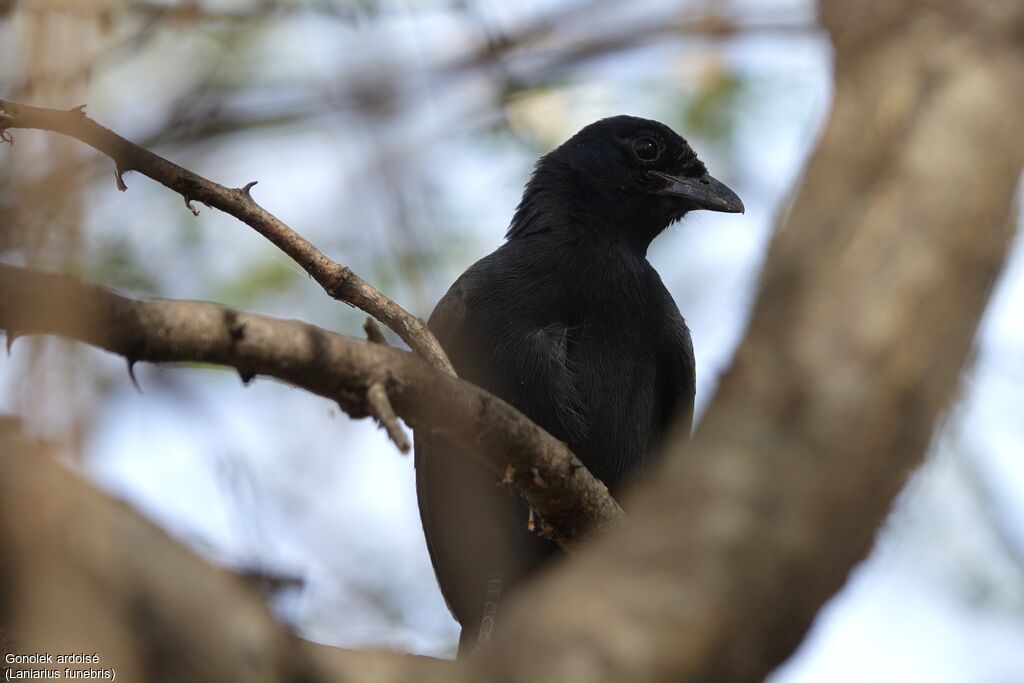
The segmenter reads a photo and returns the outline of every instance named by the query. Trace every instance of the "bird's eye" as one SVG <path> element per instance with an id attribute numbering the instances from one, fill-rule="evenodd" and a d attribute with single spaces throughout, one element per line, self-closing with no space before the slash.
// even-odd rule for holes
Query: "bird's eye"
<path id="1" fill-rule="evenodd" d="M 637 158 L 642 161 L 647 162 L 655 160 L 660 154 L 660 147 L 656 140 L 650 137 L 645 136 L 636 139 L 633 143 L 633 150 Z"/>

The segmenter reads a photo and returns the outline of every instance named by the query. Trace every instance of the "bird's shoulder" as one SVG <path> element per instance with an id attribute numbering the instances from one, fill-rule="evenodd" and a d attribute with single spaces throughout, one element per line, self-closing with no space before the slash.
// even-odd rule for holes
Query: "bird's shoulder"
<path id="1" fill-rule="evenodd" d="M 641 328 L 651 335 L 650 344 L 689 347 L 689 331 L 675 302 L 656 271 L 646 259 L 600 245 L 577 244 L 539 235 L 510 241 L 475 263 L 460 276 L 441 299 L 430 318 L 429 325 L 443 345 L 454 335 L 470 333 L 488 343 L 496 343 L 495 334 L 503 339 L 547 333 L 558 340 L 566 329 L 586 327 L 596 334 L 623 329 Z"/>
<path id="2" fill-rule="evenodd" d="M 518 326 L 525 330 L 537 325 L 542 326 L 548 323 L 560 293 L 560 288 L 552 280 L 552 274 L 557 270 L 558 256 L 544 251 L 531 253 L 516 242 L 508 242 L 473 264 L 456 280 L 438 303 L 428 322 L 432 330 L 444 334 L 445 330 L 458 329 L 468 324 L 485 325 L 488 321 L 501 322 L 507 332 L 514 332 Z"/>

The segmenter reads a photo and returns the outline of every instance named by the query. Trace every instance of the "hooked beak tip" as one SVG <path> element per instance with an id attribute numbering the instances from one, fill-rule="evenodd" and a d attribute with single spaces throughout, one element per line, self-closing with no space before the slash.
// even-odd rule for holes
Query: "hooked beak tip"
<path id="1" fill-rule="evenodd" d="M 692 205 L 693 209 L 698 209 L 728 213 L 745 213 L 745 206 L 737 194 L 725 184 L 708 174 L 696 178 L 684 176 L 677 176 L 656 172 L 656 174 L 666 180 L 667 184 L 656 193 L 682 200 Z"/>

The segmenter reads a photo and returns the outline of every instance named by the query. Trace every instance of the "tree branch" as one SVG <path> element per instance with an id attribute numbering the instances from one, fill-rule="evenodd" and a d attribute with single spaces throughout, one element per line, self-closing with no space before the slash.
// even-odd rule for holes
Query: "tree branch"
<path id="1" fill-rule="evenodd" d="M 380 328 L 372 317 L 367 317 L 363 325 L 364 332 L 366 333 L 367 339 L 370 342 L 387 346 L 389 345 L 385 336 Z"/>
<path id="2" fill-rule="evenodd" d="M 439 435 L 464 451 L 480 457 L 503 481 L 515 487 L 542 517 L 553 541 L 570 550 L 586 534 L 605 530 L 623 516 L 621 509 L 605 488 L 566 447 L 511 406 L 474 385 L 430 367 L 414 355 L 387 346 L 347 338 L 302 322 L 278 320 L 206 303 L 161 300 L 145 301 L 123 297 L 103 288 L 80 283 L 71 278 L 0 264 L 0 327 L 8 332 L 8 343 L 21 334 L 48 333 L 82 341 L 124 356 L 130 364 L 140 361 L 165 362 L 209 362 L 235 368 L 245 382 L 257 375 L 271 376 L 335 401 L 352 417 L 377 416 L 400 448 L 409 446 L 395 420 L 397 414 L 414 428 Z"/>
<path id="3" fill-rule="evenodd" d="M 77 139 L 110 157 L 115 165 L 115 180 L 119 190 L 127 190 L 122 177 L 127 171 L 137 171 L 182 195 L 186 207 L 195 214 L 194 200 L 231 215 L 253 228 L 299 264 L 331 297 L 359 308 L 386 324 L 414 350 L 436 367 L 450 374 L 454 371 L 443 350 L 425 324 L 402 308 L 349 269 L 330 259 L 310 242 L 255 202 L 250 193 L 254 181 L 240 188 L 228 188 L 206 179 L 124 139 L 86 116 L 82 106 L 67 110 L 46 109 L 0 100 L 0 138 L 10 143 L 10 129 L 37 129 L 59 133 Z"/>
<path id="4" fill-rule="evenodd" d="M 94 668 L 114 669 L 118 680 L 212 683 L 303 681 L 310 683 L 354 682 L 393 683 L 423 680 L 433 673 L 436 680 L 453 668 L 450 662 L 386 652 L 354 652 L 314 644 L 296 638 L 273 618 L 261 597 L 243 579 L 194 555 L 149 521 L 97 491 L 57 463 L 44 446 L 29 442 L 0 424 L 0 598 L 0 637 L 7 626 L 16 642 L 0 645 L 14 652 L 96 653 L 101 660 Z M 13 675 L 20 667 L 9 664 Z"/>
<path id="5" fill-rule="evenodd" d="M 659 41 L 674 40 L 685 37 L 721 40 L 750 35 L 812 35 L 821 29 L 806 12 L 791 12 L 781 17 L 776 13 L 768 15 L 745 12 L 739 17 L 735 12 L 719 11 L 710 6 L 691 11 L 672 5 L 666 11 L 624 23 L 621 18 L 621 3 L 604 0 L 574 2 L 538 16 L 512 30 L 499 32 L 481 45 L 455 58 L 440 70 L 441 75 L 472 72 L 480 68 L 503 64 L 524 56 L 534 60 L 525 81 L 550 79 L 552 71 L 567 68 L 596 57 L 606 57 L 621 52 L 648 46 Z M 579 28 L 580 16 L 587 16 L 587 31 Z M 518 80 L 524 76 L 517 71 Z"/>
<path id="6" fill-rule="evenodd" d="M 389 437 L 402 453 L 410 453 L 411 445 L 407 436 L 398 423 L 398 419 L 390 403 L 387 392 L 382 383 L 377 382 L 370 385 L 366 391 L 366 402 L 370 413 L 377 419 L 379 424 L 385 429 Z"/>

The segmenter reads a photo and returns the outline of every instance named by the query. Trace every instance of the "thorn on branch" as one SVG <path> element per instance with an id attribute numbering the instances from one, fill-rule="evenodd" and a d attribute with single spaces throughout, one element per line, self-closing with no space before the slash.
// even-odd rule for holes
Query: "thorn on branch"
<path id="1" fill-rule="evenodd" d="M 383 384 L 376 382 L 371 384 L 366 393 L 366 398 L 370 414 L 374 416 L 403 455 L 412 449 L 408 437 L 399 424 Z"/>
<path id="2" fill-rule="evenodd" d="M 192 204 L 192 200 L 188 195 L 183 195 L 184 202 L 187 209 L 191 212 L 193 216 L 199 216 L 199 210 Z"/>
<path id="3" fill-rule="evenodd" d="M 118 191 L 125 192 L 127 189 L 127 187 L 123 180 L 123 175 L 125 171 L 120 165 L 115 162 L 115 180 Z"/>
<path id="4" fill-rule="evenodd" d="M 70 113 L 77 114 L 84 117 L 86 114 L 85 109 L 87 105 L 85 104 L 81 104 L 66 110 Z"/>
<path id="5" fill-rule="evenodd" d="M 130 357 L 126 359 L 128 373 L 132 383 L 135 388 L 140 395 L 144 393 L 134 371 L 134 366 L 138 361 Z"/>
<path id="6" fill-rule="evenodd" d="M 380 327 L 372 317 L 367 317 L 363 325 L 368 341 L 375 344 L 379 344 L 385 346 L 389 346 L 386 338 Z"/>
<path id="7" fill-rule="evenodd" d="M 8 357 L 10 357 L 14 341 L 18 338 L 19 334 L 15 331 L 7 328 L 6 333 L 6 349 Z"/>
<path id="8" fill-rule="evenodd" d="M 259 183 L 256 181 L 251 181 L 241 188 L 240 187 L 240 191 L 246 195 L 250 199 L 252 199 L 251 192 L 252 187 Z"/>
<path id="9" fill-rule="evenodd" d="M 251 372 L 238 368 L 237 372 L 244 386 L 248 386 L 254 378 L 256 373 Z"/>

